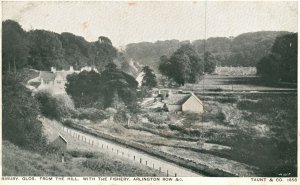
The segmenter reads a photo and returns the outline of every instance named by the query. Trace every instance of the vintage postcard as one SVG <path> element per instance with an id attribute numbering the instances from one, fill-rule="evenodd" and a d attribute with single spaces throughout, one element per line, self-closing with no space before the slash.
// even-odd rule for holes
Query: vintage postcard
<path id="1" fill-rule="evenodd" d="M 2 58 L 1 62 L 2 76 L 2 133 L 1 184 L 39 184 L 43 183 L 68 184 L 120 184 L 212 184 L 221 182 L 225 184 L 298 184 L 298 125 L 297 78 L 298 64 L 298 1 L 2 1 Z"/>

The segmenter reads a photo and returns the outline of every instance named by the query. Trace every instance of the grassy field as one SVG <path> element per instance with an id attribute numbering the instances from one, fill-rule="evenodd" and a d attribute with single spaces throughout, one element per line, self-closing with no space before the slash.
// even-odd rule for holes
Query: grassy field
<path id="1" fill-rule="evenodd" d="M 165 176 L 165 174 L 160 172 L 159 171 L 143 165 L 132 163 L 127 159 L 117 155 L 112 155 L 102 152 L 87 144 L 80 142 L 69 135 L 61 131 L 54 126 L 56 121 L 43 118 L 44 133 L 49 141 L 55 140 L 59 133 L 68 140 L 68 150 L 65 156 L 65 163 L 61 163 L 60 152 L 55 152 L 50 146 L 46 147 L 44 151 L 38 153 L 22 149 L 14 145 L 7 141 L 3 141 L 2 149 L 2 174 L 5 176 L 100 176 Z"/>
<path id="2" fill-rule="evenodd" d="M 240 75 L 240 76 L 218 75 L 205 75 L 203 79 L 197 84 L 186 84 L 182 87 L 180 87 L 184 90 L 189 90 L 202 92 L 204 88 L 205 91 L 262 91 L 277 91 L 290 90 L 294 90 L 297 88 L 297 84 L 280 83 L 274 84 L 267 84 L 266 82 L 262 82 L 259 78 L 254 75 L 250 76 L 246 76 Z"/>
<path id="3" fill-rule="evenodd" d="M 183 113 L 176 114 L 172 113 L 160 113 L 145 109 L 145 111 L 131 120 L 135 123 L 128 128 L 126 123 L 119 123 L 106 121 L 88 123 L 89 127 L 128 140 L 135 141 L 158 150 L 191 160 L 200 164 L 206 164 L 216 168 L 236 174 L 240 176 L 292 176 L 296 175 L 297 129 L 297 98 L 296 94 L 251 94 L 199 95 L 205 106 L 205 113 L 202 115 Z"/>

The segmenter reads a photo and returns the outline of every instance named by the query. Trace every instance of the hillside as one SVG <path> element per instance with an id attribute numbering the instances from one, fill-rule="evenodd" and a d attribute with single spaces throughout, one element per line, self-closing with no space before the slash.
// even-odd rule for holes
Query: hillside
<path id="1" fill-rule="evenodd" d="M 133 164 L 123 158 L 116 156 L 112 156 L 100 152 L 84 151 L 77 150 L 67 152 L 66 157 L 66 162 L 61 164 L 59 157 L 53 153 L 41 154 L 26 150 L 20 148 L 5 140 L 4 140 L 2 145 L 3 149 L 2 158 L 3 163 L 2 166 L 2 175 L 7 176 L 97 176 L 101 173 L 101 176 L 133 176 L 133 174 L 137 176 L 163 176 L 164 174 L 150 168 L 137 164 Z"/>
<path id="2" fill-rule="evenodd" d="M 260 32 L 245 33 L 232 38 L 221 37 L 209 38 L 206 41 L 206 50 L 212 53 L 216 58 L 218 62 L 217 66 L 218 65 L 227 66 L 255 66 L 258 61 L 263 57 L 268 55 L 277 36 L 289 33 L 288 32 L 262 31 Z M 169 56 L 179 48 L 179 46 L 190 41 L 185 41 L 181 42 L 177 40 L 167 40 L 165 41 L 158 41 L 154 43 L 146 42 L 128 44 L 126 47 L 125 52 L 126 57 L 133 60 L 145 65 L 149 65 L 155 68 L 158 66 L 159 58 L 163 55 Z M 194 40 L 191 44 L 195 47 L 196 51 L 200 54 L 204 52 L 204 46 L 205 40 Z"/>

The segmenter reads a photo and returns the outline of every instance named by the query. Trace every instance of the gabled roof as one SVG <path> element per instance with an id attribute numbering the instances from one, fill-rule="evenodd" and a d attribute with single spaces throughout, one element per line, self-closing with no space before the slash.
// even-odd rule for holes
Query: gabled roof
<path id="1" fill-rule="evenodd" d="M 187 100 L 191 97 L 191 94 L 171 94 L 171 96 L 170 94 L 166 100 L 166 103 L 170 105 L 181 105 Z"/>
<path id="2" fill-rule="evenodd" d="M 191 96 L 192 96 L 202 105 L 203 105 L 202 101 L 192 92 L 191 91 Z"/>
<path id="3" fill-rule="evenodd" d="M 40 71 L 39 77 L 44 81 L 54 81 L 55 77 L 55 74 L 51 72 L 45 71 Z"/>
<path id="4" fill-rule="evenodd" d="M 184 94 L 173 94 L 169 95 L 169 97 L 165 100 L 165 104 L 166 103 L 170 105 L 183 105 L 190 97 L 194 97 L 196 100 L 197 101 L 202 105 L 204 104 L 202 102 L 194 93 L 190 92 L 192 93 Z"/>

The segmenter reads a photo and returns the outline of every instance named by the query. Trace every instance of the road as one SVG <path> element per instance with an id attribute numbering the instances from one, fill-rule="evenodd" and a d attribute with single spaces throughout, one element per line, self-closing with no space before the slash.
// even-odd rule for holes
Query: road
<path id="1" fill-rule="evenodd" d="M 71 135 L 74 140 L 81 141 L 78 143 L 86 144 L 86 143 L 90 144 L 93 149 L 98 148 L 101 152 L 105 151 L 109 154 L 118 155 L 127 159 L 133 162 L 142 164 L 155 169 L 160 170 L 169 176 L 186 177 L 194 177 L 205 176 L 200 174 L 199 174 L 187 169 L 173 163 L 168 162 L 164 160 L 150 155 L 144 152 L 131 148 L 125 146 L 102 138 L 92 136 L 92 135 L 67 127 L 60 125 L 56 125 L 66 134 Z"/>

